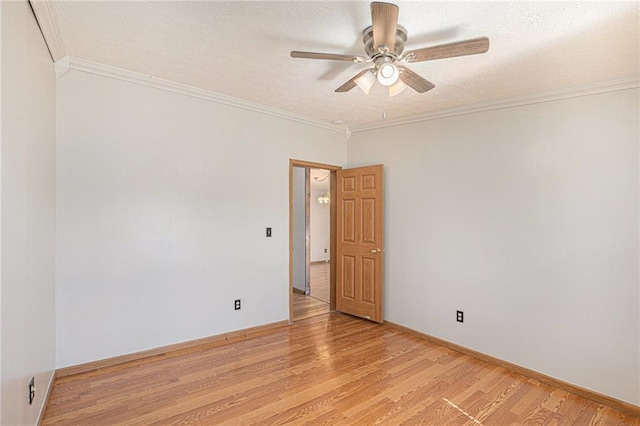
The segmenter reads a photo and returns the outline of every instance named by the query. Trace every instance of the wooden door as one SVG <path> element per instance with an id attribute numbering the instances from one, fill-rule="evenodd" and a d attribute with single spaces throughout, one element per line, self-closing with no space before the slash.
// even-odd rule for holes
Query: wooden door
<path id="1" fill-rule="evenodd" d="M 337 230 L 336 259 L 336 310 L 382 323 L 383 288 L 383 165 L 337 170 L 336 201 Z"/>

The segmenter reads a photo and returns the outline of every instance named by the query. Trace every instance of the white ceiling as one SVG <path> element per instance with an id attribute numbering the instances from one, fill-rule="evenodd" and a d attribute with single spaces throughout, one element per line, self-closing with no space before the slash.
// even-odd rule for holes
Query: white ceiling
<path id="1" fill-rule="evenodd" d="M 378 84 L 368 96 L 356 88 L 347 93 L 333 93 L 335 89 L 366 66 L 362 64 L 289 58 L 290 50 L 299 50 L 362 55 L 361 31 L 371 23 L 369 2 L 251 1 L 214 1 L 184 2 L 54 1 L 64 55 L 173 81 L 327 122 L 338 120 L 351 128 L 379 122 L 384 111 L 390 120 L 450 108 L 639 77 L 639 3 L 589 2 L 394 2 L 400 6 L 399 23 L 407 29 L 409 37 L 405 50 L 482 36 L 490 37 L 491 46 L 487 54 L 410 64 L 410 68 L 435 84 L 436 88 L 422 95 L 409 89 L 394 98 L 388 98 Z"/>
<path id="2" fill-rule="evenodd" d="M 329 177 L 330 171 L 322 169 L 310 169 L 310 185 L 313 190 L 321 191 L 322 192 L 329 191 L 330 185 L 330 181 Z"/>

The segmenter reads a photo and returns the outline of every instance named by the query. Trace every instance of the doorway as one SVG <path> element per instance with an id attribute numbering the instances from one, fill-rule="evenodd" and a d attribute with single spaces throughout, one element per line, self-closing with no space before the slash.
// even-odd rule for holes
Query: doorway
<path id="1" fill-rule="evenodd" d="M 330 221 L 330 204 L 331 200 L 330 185 L 330 171 L 325 169 L 307 168 L 309 175 L 309 189 L 305 198 L 305 204 L 308 208 L 308 228 L 309 242 L 306 250 L 310 261 L 307 294 L 316 299 L 323 302 L 328 306 L 330 299 L 329 294 L 330 252 L 329 254 L 331 236 Z"/>
<path id="2" fill-rule="evenodd" d="M 298 286 L 299 293 L 310 298 L 301 300 L 312 301 L 310 295 L 313 290 L 309 281 L 311 274 L 311 258 L 310 221 L 305 215 L 304 239 L 299 237 L 296 250 L 294 226 L 294 206 L 299 204 L 294 204 L 294 169 L 304 169 L 304 191 L 296 185 L 298 196 L 303 200 L 305 213 L 310 211 L 311 195 L 310 187 L 311 169 L 322 169 L 324 173 L 329 172 L 330 190 L 327 194 L 330 214 L 329 271 L 329 311 L 337 311 L 381 323 L 383 319 L 383 301 L 384 297 L 383 278 L 384 251 L 383 234 L 384 215 L 383 184 L 383 164 L 345 169 L 335 166 L 290 159 L 289 176 L 289 233 L 290 237 L 289 278 L 290 323 L 294 322 L 294 267 L 296 254 L 300 259 L 304 251 L 304 275 Z"/>
<path id="3" fill-rule="evenodd" d="M 291 159 L 290 164 L 290 322 L 330 312 L 335 309 L 335 301 L 332 296 L 335 292 L 335 273 L 334 264 L 335 242 L 332 237 L 335 229 L 335 207 L 332 201 L 332 185 L 335 185 L 335 173 L 340 167 Z"/>

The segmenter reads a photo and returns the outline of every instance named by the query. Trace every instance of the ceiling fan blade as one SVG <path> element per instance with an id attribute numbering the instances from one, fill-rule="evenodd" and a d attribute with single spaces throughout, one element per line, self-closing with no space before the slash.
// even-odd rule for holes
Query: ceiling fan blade
<path id="1" fill-rule="evenodd" d="M 412 71 L 405 67 L 397 67 L 400 71 L 399 77 L 402 82 L 416 91 L 420 93 L 424 93 L 434 88 L 435 85 Z"/>
<path id="2" fill-rule="evenodd" d="M 341 93 L 350 91 L 352 89 L 357 85 L 355 81 L 366 73 L 371 71 L 371 68 L 363 70 L 335 90 L 335 92 Z"/>
<path id="3" fill-rule="evenodd" d="M 386 46 L 389 51 L 393 51 L 395 46 L 397 25 L 399 9 L 397 5 L 381 2 L 371 2 L 371 8 L 372 24 L 373 28 L 374 48 L 377 51 L 379 47 Z"/>
<path id="4" fill-rule="evenodd" d="M 487 52 L 489 48 L 489 39 L 486 37 L 479 37 L 481 38 L 472 39 L 419 49 L 408 51 L 403 54 L 403 58 L 409 62 L 419 62 L 468 55 L 479 54 Z"/>
<path id="5" fill-rule="evenodd" d="M 291 51 L 290 55 L 293 58 L 320 59 L 325 60 L 330 60 L 349 61 L 358 63 L 365 62 L 366 58 L 360 56 L 346 55 L 323 53 L 311 52 L 295 51 Z"/>

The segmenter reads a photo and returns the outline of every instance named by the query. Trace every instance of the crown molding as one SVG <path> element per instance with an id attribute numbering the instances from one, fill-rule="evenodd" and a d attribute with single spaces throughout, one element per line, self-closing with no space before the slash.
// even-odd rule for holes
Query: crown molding
<path id="1" fill-rule="evenodd" d="M 55 62 L 65 57 L 65 49 L 60 32 L 60 29 L 55 9 L 54 2 L 49 0 L 29 0 L 30 3 L 42 32 L 54 62 Z"/>
<path id="2" fill-rule="evenodd" d="M 345 133 L 345 127 L 331 124 L 321 120 L 283 110 L 269 107 L 256 103 L 221 94 L 211 91 L 135 72 L 74 58 L 65 57 L 56 62 L 56 74 L 62 76 L 70 69 L 102 76 L 167 91 L 184 95 L 208 101 L 280 118 L 321 128 L 337 132 Z"/>
<path id="3" fill-rule="evenodd" d="M 360 132 L 443 118 L 479 112 L 513 107 L 565 99 L 640 87 L 640 77 L 629 78 L 589 85 L 581 86 L 536 94 L 509 98 L 493 101 L 460 106 L 443 109 L 396 119 L 392 119 L 374 123 L 353 126 L 348 129 L 353 133 Z"/>
<path id="4" fill-rule="evenodd" d="M 135 72 L 75 58 L 71 58 L 67 56 L 56 61 L 55 68 L 57 78 L 61 78 L 71 69 L 168 91 L 212 102 L 289 120 L 337 132 L 341 132 L 345 140 L 349 140 L 352 133 L 362 132 L 372 130 L 473 113 L 533 104 L 634 88 L 640 87 L 640 77 L 635 77 L 535 94 L 443 109 L 396 119 L 390 119 L 379 122 L 371 123 L 349 127 L 342 125 L 334 125 L 325 121 L 259 104 L 191 86 Z M 36 3 L 49 3 L 37 1 Z"/>
<path id="5" fill-rule="evenodd" d="M 54 71 L 56 76 L 56 80 L 64 76 L 70 69 L 70 57 L 66 56 L 54 62 Z"/>
<path id="6" fill-rule="evenodd" d="M 343 136 L 346 142 L 347 141 L 349 140 L 352 133 L 349 127 L 345 126 L 343 130 Z"/>

